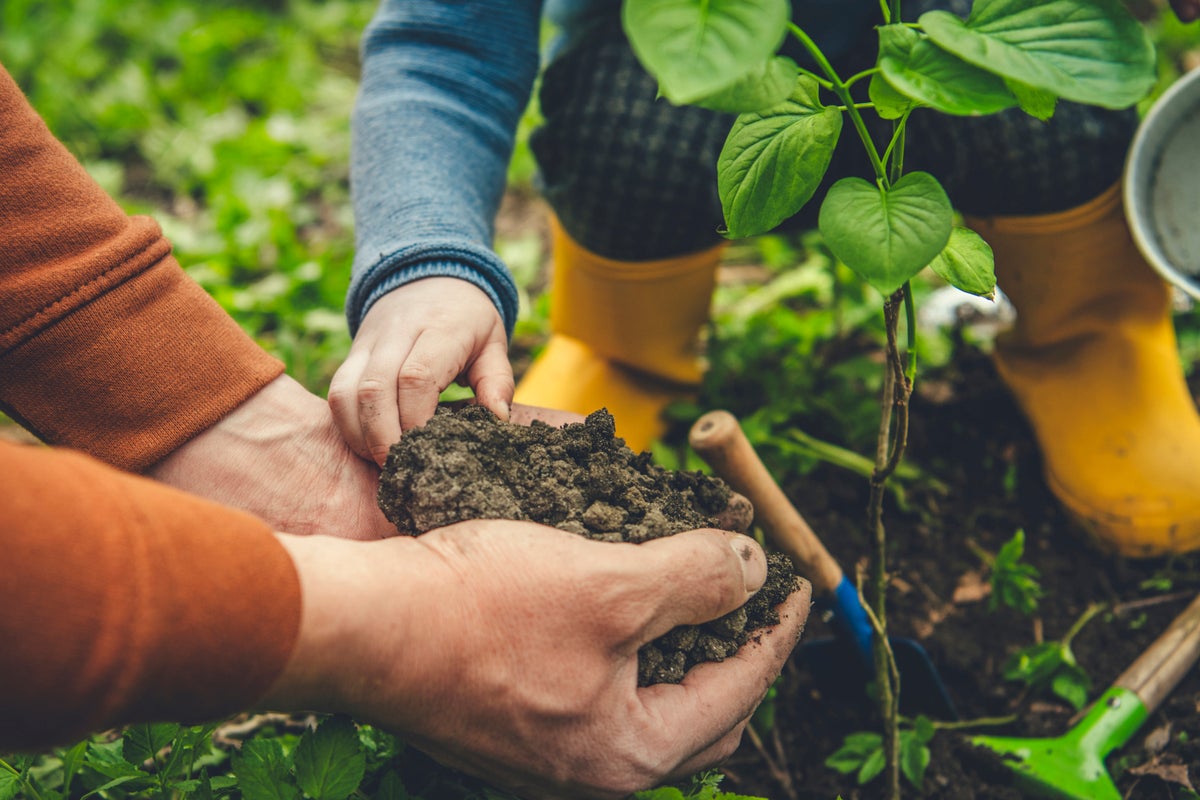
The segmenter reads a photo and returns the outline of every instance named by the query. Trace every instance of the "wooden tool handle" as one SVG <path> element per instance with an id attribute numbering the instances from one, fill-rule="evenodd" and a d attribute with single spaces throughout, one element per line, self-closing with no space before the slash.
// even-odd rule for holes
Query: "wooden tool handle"
<path id="1" fill-rule="evenodd" d="M 1154 711 L 1200 658 L 1200 594 L 1192 602 L 1152 644 L 1114 682 L 1114 686 L 1125 688 L 1135 692 L 1142 701 L 1149 714 Z"/>
<path id="2" fill-rule="evenodd" d="M 815 593 L 832 592 L 842 579 L 844 573 L 772 477 L 745 436 L 736 418 L 730 412 L 717 410 L 707 413 L 694 424 L 689 435 L 690 445 L 712 468 L 717 475 L 750 500 L 754 507 L 755 519 L 778 548 L 792 559 L 798 570 L 812 582 Z"/>

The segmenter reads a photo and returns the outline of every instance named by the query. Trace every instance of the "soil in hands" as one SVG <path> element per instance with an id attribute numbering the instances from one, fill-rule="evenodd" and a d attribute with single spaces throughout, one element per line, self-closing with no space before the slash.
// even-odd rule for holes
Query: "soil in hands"
<path id="1" fill-rule="evenodd" d="M 650 453 L 634 453 L 614 432 L 613 417 L 604 409 L 593 413 L 584 422 L 558 428 L 539 422 L 526 426 L 502 422 L 482 406 L 465 406 L 457 410 L 442 408 L 426 426 L 407 433 L 390 451 L 380 482 L 379 506 L 402 534 L 419 535 L 432 529 L 471 519 L 505 519 L 538 522 L 599 541 L 635 544 L 697 528 L 727 527 L 732 493 L 724 481 L 696 472 L 666 470 L 652 463 Z M 683 626 L 644 646 L 639 653 L 639 684 L 679 683 L 692 665 L 726 659 L 762 629 L 780 621 L 774 608 L 797 587 L 791 564 L 783 555 L 769 556 L 767 583 L 744 607 L 700 626 Z"/>

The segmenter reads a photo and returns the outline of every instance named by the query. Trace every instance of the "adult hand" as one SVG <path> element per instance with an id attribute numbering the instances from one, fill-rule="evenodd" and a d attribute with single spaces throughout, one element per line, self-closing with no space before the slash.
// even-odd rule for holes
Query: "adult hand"
<path id="1" fill-rule="evenodd" d="M 214 426 L 193 439 L 147 471 L 148 476 L 190 492 L 256 514 L 278 530 L 300 534 L 320 533 L 351 538 L 370 539 L 396 535 L 396 528 L 386 520 L 376 503 L 378 469 L 352 453 L 337 429 L 326 403 L 284 374 L 270 383 Z"/>
<path id="2" fill-rule="evenodd" d="M 1200 0 L 1170 0 L 1170 4 L 1176 15 L 1181 22 L 1188 23 L 1200 18 Z"/>
<path id="3" fill-rule="evenodd" d="M 529 798 L 615 798 L 695 772 L 728 756 L 736 747 L 747 720 L 775 678 L 798 639 L 811 602 L 807 583 L 779 607 L 782 622 L 724 662 L 699 665 L 678 685 L 637 686 L 637 649 L 676 626 L 709 621 L 742 605 L 766 578 L 765 557 L 756 542 L 744 536 L 713 530 L 691 531 L 638 545 L 602 543 L 527 522 L 474 521 L 435 530 L 420 537 L 362 544 L 317 537 L 280 537 L 297 565 L 305 600 L 299 640 L 285 673 L 261 704 L 264 708 L 338 711 L 394 731 L 439 760 Z"/>
<path id="4" fill-rule="evenodd" d="M 507 357 L 507 339 L 500 315 L 487 295 L 468 281 L 448 277 L 430 277 L 399 287 L 376 302 L 363 320 L 347 358 L 332 379 L 328 400 L 338 427 L 354 452 L 382 466 L 389 448 L 407 429 L 424 424 L 434 414 L 440 392 L 456 380 L 472 387 L 479 402 L 507 421 L 514 388 L 513 373 Z"/>

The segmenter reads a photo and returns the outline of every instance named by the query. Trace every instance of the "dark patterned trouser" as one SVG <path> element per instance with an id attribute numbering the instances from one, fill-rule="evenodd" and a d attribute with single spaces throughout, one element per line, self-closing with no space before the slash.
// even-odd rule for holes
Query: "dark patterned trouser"
<path id="1" fill-rule="evenodd" d="M 693 107 L 677 107 L 657 98 L 657 84 L 638 64 L 615 16 L 595 21 L 590 29 L 548 65 L 539 97 L 546 123 L 533 134 L 531 144 L 539 164 L 541 189 L 566 230 L 582 245 L 603 256 L 624 260 L 657 259 L 699 250 L 717 243 L 723 219 L 716 187 L 716 160 L 734 117 Z M 1137 123 L 1135 110 L 1114 111 L 1060 101 L 1052 120 L 1043 123 L 1016 109 L 984 117 L 952 117 L 920 108 L 908 122 L 906 169 L 925 169 L 941 179 L 957 209 L 972 215 L 1038 214 L 1066 210 L 1098 195 L 1118 179 Z M 812 227 L 826 186 L 843 176 L 872 174 L 861 144 L 847 122 L 824 185 L 788 226 Z M 844 77 L 871 66 L 877 46 L 873 20 L 857 32 L 860 43 L 834 65 Z M 933 8 L 942 8 L 966 16 L 970 0 L 910 0 L 904 4 L 906 18 Z M 805 1 L 792 2 L 798 23 L 804 25 Z"/>

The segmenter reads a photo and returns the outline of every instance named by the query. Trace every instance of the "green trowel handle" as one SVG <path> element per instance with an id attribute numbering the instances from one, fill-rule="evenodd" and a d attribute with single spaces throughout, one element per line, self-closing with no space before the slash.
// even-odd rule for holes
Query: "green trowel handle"
<path id="1" fill-rule="evenodd" d="M 1113 687 L 1126 689 L 1136 694 L 1145 706 L 1148 713 L 1153 713 L 1200 657 L 1200 594 L 1191 603 L 1133 664 L 1124 671 L 1113 683 Z"/>

